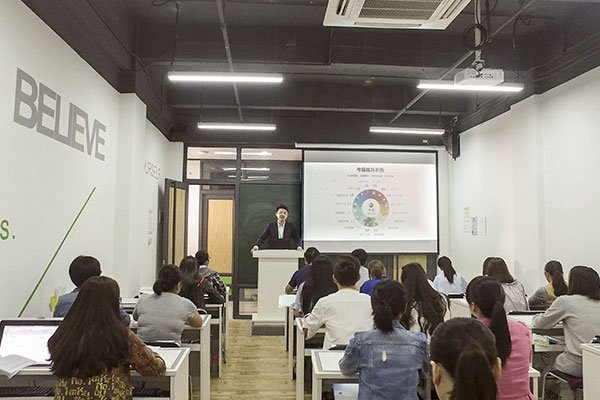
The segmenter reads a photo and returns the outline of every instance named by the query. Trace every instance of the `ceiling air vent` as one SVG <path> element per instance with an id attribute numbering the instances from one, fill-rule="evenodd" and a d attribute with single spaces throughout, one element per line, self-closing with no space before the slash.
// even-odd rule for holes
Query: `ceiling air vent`
<path id="1" fill-rule="evenodd" d="M 326 26 L 383 28 L 398 29 L 445 29 L 471 1 L 469 0 L 329 0 L 323 24 Z"/>

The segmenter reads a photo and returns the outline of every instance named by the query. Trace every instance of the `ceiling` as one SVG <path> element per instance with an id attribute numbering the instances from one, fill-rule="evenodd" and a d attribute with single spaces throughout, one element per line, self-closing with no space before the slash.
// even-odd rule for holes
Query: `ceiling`
<path id="1" fill-rule="evenodd" d="M 472 2 L 445 31 L 332 28 L 322 26 L 327 0 L 22 0 L 119 92 L 135 92 L 147 105 L 149 119 L 171 140 L 200 146 L 236 143 L 253 145 L 288 146 L 294 142 L 325 143 L 422 144 L 423 137 L 368 134 L 369 125 L 384 125 L 445 128 L 448 134 L 442 139 L 446 144 L 459 133 L 508 110 L 511 105 L 530 95 L 542 93 L 600 64 L 600 5 L 599 1 L 517 0 L 490 0 L 489 28 L 492 35 L 481 51 L 487 67 L 504 69 L 507 80 L 523 82 L 527 89 L 516 95 L 490 95 L 425 93 L 415 88 L 419 79 L 439 79 L 471 64 L 474 55 L 463 44 L 463 30 L 474 21 Z M 230 71 L 224 38 L 229 42 L 232 67 L 237 72 L 273 72 L 285 74 L 284 84 L 275 86 L 237 86 L 237 96 L 233 85 L 174 84 L 165 79 L 168 70 Z M 219 133 L 199 131 L 195 125 L 200 121 L 273 122 L 278 126 L 276 133 Z M 429 144 L 441 144 L 440 138 L 428 137 Z"/>

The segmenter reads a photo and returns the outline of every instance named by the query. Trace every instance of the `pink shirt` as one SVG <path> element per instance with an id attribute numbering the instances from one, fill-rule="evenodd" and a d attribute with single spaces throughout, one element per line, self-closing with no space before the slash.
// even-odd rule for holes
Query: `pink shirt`
<path id="1" fill-rule="evenodd" d="M 529 329 L 522 323 L 508 320 L 508 325 L 511 338 L 511 353 L 502 370 L 502 374 L 501 378 L 498 382 L 498 391 L 497 400 L 536 400 L 530 390 L 529 375 L 529 366 L 531 362 L 532 352 L 532 348 L 531 335 Z M 481 318 L 482 322 L 489 326 L 491 320 L 487 318 Z"/>

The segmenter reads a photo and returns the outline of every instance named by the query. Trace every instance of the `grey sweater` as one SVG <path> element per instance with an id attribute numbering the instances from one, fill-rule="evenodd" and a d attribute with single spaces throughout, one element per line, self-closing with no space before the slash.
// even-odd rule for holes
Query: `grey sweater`
<path id="1" fill-rule="evenodd" d="M 533 328 L 547 329 L 554 327 L 557 323 L 562 322 L 564 327 L 565 339 L 565 351 L 559 355 L 556 359 L 554 367 L 563 372 L 576 376 L 582 377 L 582 354 L 580 344 L 589 342 L 595 335 L 600 333 L 600 300 L 592 300 L 587 297 L 579 295 L 564 295 L 557 298 L 544 314 L 536 315 L 533 319 Z"/>

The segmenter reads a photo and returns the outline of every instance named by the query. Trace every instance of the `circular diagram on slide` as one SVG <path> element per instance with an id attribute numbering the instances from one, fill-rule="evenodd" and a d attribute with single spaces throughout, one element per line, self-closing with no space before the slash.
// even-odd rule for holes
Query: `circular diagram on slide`
<path id="1" fill-rule="evenodd" d="M 379 191 L 374 189 L 368 189 L 359 193 L 354 199 L 352 206 L 355 219 L 362 225 L 369 227 L 376 227 L 383 223 L 389 214 L 389 204 L 385 195 Z"/>

